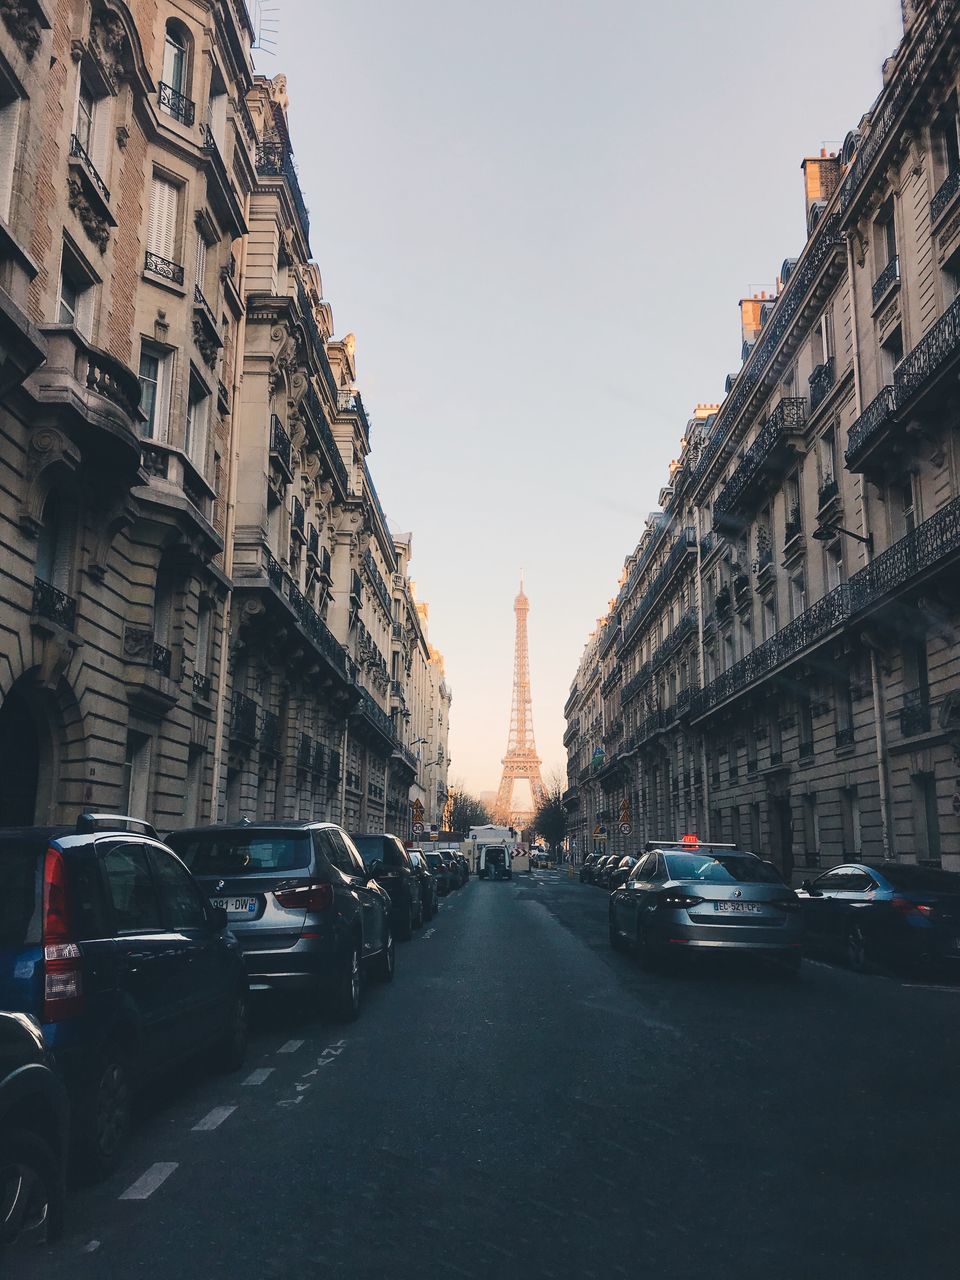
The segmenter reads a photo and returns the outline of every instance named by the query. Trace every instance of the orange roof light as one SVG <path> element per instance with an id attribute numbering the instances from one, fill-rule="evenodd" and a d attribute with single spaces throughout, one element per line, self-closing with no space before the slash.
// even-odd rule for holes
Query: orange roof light
<path id="1" fill-rule="evenodd" d="M 699 847 L 699 837 L 695 834 L 684 834 L 681 839 L 681 847 Z"/>

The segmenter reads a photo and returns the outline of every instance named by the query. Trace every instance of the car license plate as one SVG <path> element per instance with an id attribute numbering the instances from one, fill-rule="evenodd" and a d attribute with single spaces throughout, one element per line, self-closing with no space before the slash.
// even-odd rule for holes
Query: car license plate
<path id="1" fill-rule="evenodd" d="M 762 911 L 762 907 L 761 903 L 745 902 L 723 901 L 714 901 L 714 911 L 744 914 L 757 914 Z"/>
<path id="2" fill-rule="evenodd" d="M 237 917 L 252 916 L 257 912 L 258 901 L 257 897 L 217 897 L 210 900 L 212 905 L 227 910 L 228 916 Z"/>

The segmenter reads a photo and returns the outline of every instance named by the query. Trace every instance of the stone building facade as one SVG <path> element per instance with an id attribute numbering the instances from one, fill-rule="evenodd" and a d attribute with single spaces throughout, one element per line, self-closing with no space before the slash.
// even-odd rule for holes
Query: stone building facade
<path id="1" fill-rule="evenodd" d="M 328 817 L 371 830 L 409 826 L 408 792 L 418 773 L 406 719 L 391 716 L 392 679 L 414 705 L 406 671 L 391 673 L 398 555 L 369 470 L 370 428 L 356 380 L 354 339 L 337 340 L 309 241 L 309 221 L 293 160 L 284 80 L 255 77 L 251 61 L 252 25 L 242 0 L 170 3 L 28 0 L 0 9 L 0 531 L 0 822 L 71 821 L 82 808 L 133 812 L 165 828 L 218 817 Z"/>
<path id="2" fill-rule="evenodd" d="M 908 6 L 903 42 L 885 65 L 881 96 L 835 155 L 821 154 L 803 162 L 809 237 L 799 257 L 782 263 L 776 295 L 742 300 L 743 365 L 718 406 L 702 406 L 687 425 L 654 515 L 624 567 L 619 593 L 585 653 L 568 706 L 568 808 L 577 821 L 595 805 L 607 816 L 609 851 L 634 849 L 644 839 L 691 830 L 771 855 L 787 875 L 861 855 L 915 860 L 960 870 L 960 443 L 956 381 L 960 363 L 960 153 L 958 116 L 960 4 L 941 2 Z M 586 741 L 575 709 L 598 665 L 603 717 Z M 624 800 L 633 819 L 626 837 L 617 823 Z"/>

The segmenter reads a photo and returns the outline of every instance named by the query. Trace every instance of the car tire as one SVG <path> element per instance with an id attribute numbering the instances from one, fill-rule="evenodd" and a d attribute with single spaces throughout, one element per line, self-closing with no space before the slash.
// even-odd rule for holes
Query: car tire
<path id="1" fill-rule="evenodd" d="M 340 971 L 335 980 L 333 995 L 333 1006 L 335 1015 L 340 1022 L 353 1022 L 359 1017 L 360 1011 L 362 987 L 361 952 L 360 942 L 354 939 L 341 962 Z"/>
<path id="2" fill-rule="evenodd" d="M 411 939 L 414 927 L 414 916 L 412 902 L 408 902 L 402 918 L 398 923 L 398 936 L 401 941 L 408 941 Z"/>
<path id="3" fill-rule="evenodd" d="M 661 965 L 661 955 L 653 945 L 650 939 L 648 930 L 638 923 L 635 944 L 635 950 L 640 968 L 646 972 L 653 972 Z"/>
<path id="4" fill-rule="evenodd" d="M 235 1072 L 241 1068 L 246 1058 L 249 1034 L 249 1015 L 247 994 L 241 991 L 236 993 L 231 1004 L 227 1029 L 213 1048 L 213 1063 L 215 1070 L 225 1073 Z"/>
<path id="5" fill-rule="evenodd" d="M 395 969 L 395 942 L 392 930 L 388 930 L 386 945 L 373 962 L 374 976 L 382 983 L 392 982 Z"/>
<path id="6" fill-rule="evenodd" d="M 856 973 L 864 973 L 868 966 L 866 940 L 862 927 L 855 923 L 848 927 L 846 939 L 846 953 L 848 966 Z"/>
<path id="7" fill-rule="evenodd" d="M 88 1181 L 98 1181 L 109 1175 L 119 1164 L 129 1134 L 131 1119 L 132 1090 L 128 1055 L 120 1044 L 107 1047 L 80 1088 L 77 1103 L 73 1110 L 74 1140 L 80 1176 Z"/>
<path id="8" fill-rule="evenodd" d="M 54 1151 L 44 1138 L 28 1129 L 16 1129 L 0 1136 L 0 1250 L 23 1234 L 29 1233 L 50 1243 L 62 1233 L 65 1201 L 65 1179 Z"/>

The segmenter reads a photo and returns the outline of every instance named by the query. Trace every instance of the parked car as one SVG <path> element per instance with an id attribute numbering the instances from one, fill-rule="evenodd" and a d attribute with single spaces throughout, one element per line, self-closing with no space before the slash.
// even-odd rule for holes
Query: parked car
<path id="1" fill-rule="evenodd" d="M 146 823 L 113 815 L 86 815 L 80 817 L 76 829 L 26 828 L 0 830 L 0 1007 L 31 1015 L 39 1024 L 53 1063 L 66 1084 L 71 1103 L 73 1137 L 85 1174 L 101 1176 L 117 1165 L 129 1129 L 132 1094 L 156 1075 L 198 1052 L 213 1049 L 222 1067 L 237 1068 L 245 1057 L 247 1030 L 247 982 L 237 941 L 226 929 L 226 914 L 210 905 L 183 863 Z"/>
<path id="2" fill-rule="evenodd" d="M 424 912 L 421 888 L 421 877 L 415 870 L 407 850 L 396 836 L 388 834 L 356 835 L 351 833 L 351 839 L 363 859 L 367 874 L 386 890 L 390 898 L 390 916 L 395 935 L 402 941 L 410 940 L 414 929 L 423 926 Z"/>
<path id="3" fill-rule="evenodd" d="M 220 824 L 172 833 L 168 838 L 215 904 L 223 909 L 240 945 L 251 989 L 301 991 L 332 1001 L 335 1014 L 344 1020 L 355 1020 L 360 1011 L 364 969 L 385 982 L 393 978 L 395 953 L 388 894 L 370 874 L 347 833 L 334 824 L 319 822 L 245 822 Z"/>
<path id="4" fill-rule="evenodd" d="M 454 886 L 452 872 L 443 855 L 437 851 L 427 850 L 424 855 L 432 872 L 436 879 L 439 896 L 447 896 Z"/>
<path id="5" fill-rule="evenodd" d="M 456 851 L 454 858 L 460 869 L 461 879 L 461 885 L 465 885 L 469 882 L 470 876 L 470 867 L 466 856 Z"/>
<path id="6" fill-rule="evenodd" d="M 63 1224 L 68 1127 L 68 1102 L 64 1085 L 48 1064 L 48 1057 L 39 1023 L 24 1013 L 0 1012 L 0 1263 L 8 1249 L 18 1242 L 52 1241 L 60 1234 Z M 0 901 L 0 928 L 7 927 L 5 895 Z"/>
<path id="7" fill-rule="evenodd" d="M 423 850 L 418 848 L 413 848 L 408 850 L 412 865 L 420 880 L 424 915 L 424 920 L 428 921 L 434 917 L 439 909 L 439 892 L 437 880 L 427 860 Z"/>
<path id="8" fill-rule="evenodd" d="M 593 882 L 593 878 L 601 855 L 593 854 L 589 854 L 580 867 L 579 876 L 580 882 L 589 884 Z"/>
<path id="9" fill-rule="evenodd" d="M 884 863 L 848 863 L 832 868 L 812 881 L 805 881 L 798 895 L 806 927 L 807 948 L 845 961 L 858 972 L 873 963 L 907 966 L 960 961 L 960 874 L 893 861 Z"/>
<path id="10" fill-rule="evenodd" d="M 549 854 L 543 850 L 533 850 L 530 855 L 531 867 L 538 869 L 549 869 L 553 864 Z"/>
<path id="11" fill-rule="evenodd" d="M 611 864 L 611 870 L 608 876 L 608 887 L 612 890 L 618 888 L 625 882 L 638 859 L 630 854 L 625 856 Z"/>
<path id="12" fill-rule="evenodd" d="M 440 851 L 449 876 L 452 888 L 457 889 L 461 888 L 465 882 L 463 868 L 458 860 L 458 856 L 454 851 L 448 849 Z"/>
<path id="13" fill-rule="evenodd" d="M 609 904 L 609 934 L 612 947 L 634 946 L 645 968 L 668 955 L 702 949 L 733 951 L 770 956 L 794 971 L 800 968 L 803 923 L 796 893 L 785 884 L 777 871 L 758 857 L 729 846 L 685 844 L 681 846 L 663 846 L 652 849 L 636 864 L 625 884 L 611 893 Z"/>
<path id="14" fill-rule="evenodd" d="M 618 860 L 616 855 L 606 855 L 598 865 L 594 878 L 594 883 L 600 887 L 605 889 L 609 889 L 609 875 Z"/>

